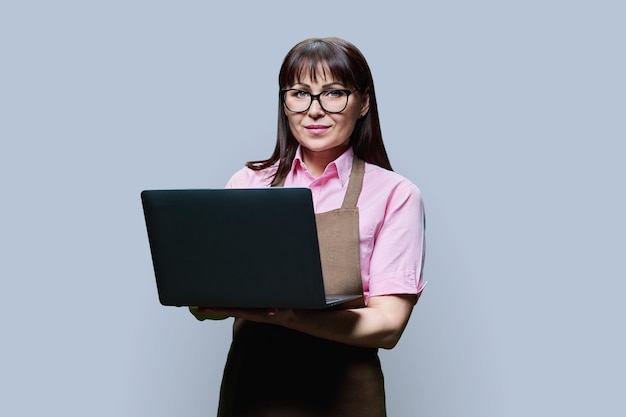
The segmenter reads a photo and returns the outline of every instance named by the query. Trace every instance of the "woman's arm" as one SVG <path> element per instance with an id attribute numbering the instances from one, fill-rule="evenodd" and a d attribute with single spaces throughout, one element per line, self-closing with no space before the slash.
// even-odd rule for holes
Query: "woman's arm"
<path id="1" fill-rule="evenodd" d="M 376 347 L 390 349 L 396 345 L 406 326 L 416 300 L 416 295 L 388 295 L 371 297 L 367 307 L 358 309 L 336 310 L 289 310 L 205 309 L 200 310 L 236 317 L 242 319 L 279 325 L 318 337 L 347 344 L 364 347 Z"/>

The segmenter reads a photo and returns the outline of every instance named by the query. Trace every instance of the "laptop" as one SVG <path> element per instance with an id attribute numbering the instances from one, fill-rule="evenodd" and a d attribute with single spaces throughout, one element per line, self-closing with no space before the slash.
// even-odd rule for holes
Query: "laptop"
<path id="1" fill-rule="evenodd" d="M 144 190 L 141 197 L 160 304 L 168 306 L 205 306 L 219 308 L 286 308 L 323 309 L 361 298 L 363 294 L 325 294 L 312 196 L 309 188 L 277 188 Z"/>

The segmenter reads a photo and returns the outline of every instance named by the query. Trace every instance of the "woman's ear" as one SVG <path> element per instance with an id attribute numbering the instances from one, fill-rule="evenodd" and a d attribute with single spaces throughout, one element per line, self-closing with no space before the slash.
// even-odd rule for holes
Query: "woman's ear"
<path id="1" fill-rule="evenodd" d="M 367 113 L 369 109 L 369 105 L 370 99 L 369 91 L 365 91 L 367 92 L 362 93 L 362 99 L 361 108 L 359 114 L 360 117 L 364 117 Z"/>

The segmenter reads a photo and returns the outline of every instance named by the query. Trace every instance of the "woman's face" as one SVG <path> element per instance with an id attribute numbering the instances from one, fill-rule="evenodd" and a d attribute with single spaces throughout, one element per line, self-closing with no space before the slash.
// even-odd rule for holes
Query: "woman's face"
<path id="1" fill-rule="evenodd" d="M 305 155 L 310 152 L 314 152 L 320 156 L 325 155 L 331 162 L 349 147 L 349 139 L 353 131 L 358 118 L 367 113 L 369 106 L 369 96 L 355 92 L 349 95 L 346 108 L 341 113 L 329 113 L 322 108 L 318 100 L 313 100 L 310 107 L 306 112 L 298 113 L 293 112 L 283 106 L 284 111 L 288 119 L 289 127 L 295 138 L 302 147 Z M 335 89 L 353 90 L 356 86 L 346 85 L 332 78 L 331 72 L 320 67 L 317 72 L 316 81 L 312 80 L 310 74 L 306 74 L 299 82 L 286 88 L 303 90 L 315 96 L 324 91 Z"/>

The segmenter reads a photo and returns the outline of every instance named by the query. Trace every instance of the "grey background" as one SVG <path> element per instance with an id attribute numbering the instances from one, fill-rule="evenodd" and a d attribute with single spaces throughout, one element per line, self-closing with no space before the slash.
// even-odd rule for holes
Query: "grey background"
<path id="1" fill-rule="evenodd" d="M 198 323 L 187 312 L 158 305 L 139 197 L 141 189 L 175 187 L 221 187 L 246 160 L 267 157 L 273 148 L 276 119 L 277 70 L 286 51 L 306 37 L 336 35 L 354 42 L 368 58 L 376 84 L 384 135 L 394 169 L 420 185 L 426 202 L 428 226 L 427 288 L 398 347 L 381 353 L 386 373 L 390 416 L 621 416 L 625 414 L 624 265 L 626 200 L 624 196 L 625 7 L 621 1 L 474 1 L 406 2 L 320 1 L 316 2 L 100 1 L 1 2 L 0 9 L 0 314 L 2 337 L 0 352 L 0 415 L 143 416 L 213 415 L 230 332 L 230 322 Z"/>

